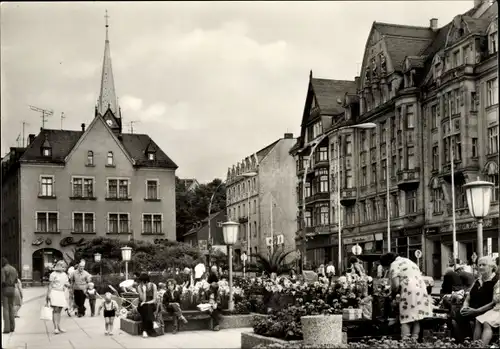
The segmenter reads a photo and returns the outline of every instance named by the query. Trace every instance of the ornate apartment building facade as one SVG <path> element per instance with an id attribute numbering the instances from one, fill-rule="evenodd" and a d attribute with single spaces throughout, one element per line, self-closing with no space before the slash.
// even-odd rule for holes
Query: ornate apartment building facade
<path id="1" fill-rule="evenodd" d="M 331 188 L 336 188 L 340 179 L 342 238 L 342 250 L 344 264 L 354 244 L 359 244 L 366 253 L 379 253 L 387 250 L 387 209 L 390 213 L 391 250 L 415 260 L 415 250 L 422 250 L 425 256 L 420 262 L 425 271 L 434 271 L 437 278 L 451 256 L 451 204 L 450 143 L 454 148 L 455 195 L 459 257 L 464 260 L 470 257 L 474 249 L 475 229 L 467 208 L 462 185 L 479 177 L 495 183 L 495 192 L 490 215 L 486 220 L 485 239 L 491 238 L 494 253 L 497 245 L 498 207 L 498 125 L 497 29 L 496 25 L 497 5 L 478 1 L 476 6 L 465 14 L 456 16 L 453 22 L 439 29 L 437 19 L 430 19 L 430 27 L 417 27 L 374 22 L 366 46 L 360 78 L 356 77 L 356 90 L 354 94 L 347 92 L 342 100 L 343 111 L 323 120 L 332 125 L 321 132 L 329 138 Z M 305 255 L 310 264 L 319 264 L 329 260 L 337 261 L 338 240 L 337 235 L 337 190 L 331 190 L 330 229 L 317 228 L 318 222 L 314 222 L 304 230 L 299 227 L 298 241 L 303 241 L 306 235 Z M 370 122 L 377 126 L 372 129 L 356 129 L 347 126 Z M 297 150 L 296 155 L 299 165 L 304 159 Z M 386 185 L 389 173 L 389 191 Z M 304 146 L 296 146 L 299 151 Z"/>
<path id="2" fill-rule="evenodd" d="M 40 279 L 55 259 L 61 259 L 70 254 L 75 246 L 95 237 L 110 237 L 126 240 L 137 239 L 155 242 L 163 239 L 176 240 L 175 203 L 175 175 L 176 165 L 147 134 L 123 134 L 121 113 L 117 103 L 112 71 L 107 27 L 100 94 L 94 118 L 89 126 L 78 131 L 41 129 L 39 135 L 29 135 L 29 143 L 26 148 L 11 148 L 11 152 L 2 160 L 2 201 L 11 207 L 2 213 L 2 237 L 3 255 L 21 270 L 24 279 Z"/>
<path id="3" fill-rule="evenodd" d="M 273 247 L 282 248 L 286 251 L 295 250 L 295 224 L 296 217 L 295 164 L 294 158 L 288 153 L 297 140 L 290 133 L 286 133 L 283 137 L 239 162 L 228 169 L 226 181 L 227 218 L 240 223 L 240 235 L 235 246 L 235 262 L 240 264 L 240 257 L 242 253 L 252 254 L 261 253 L 267 253 L 269 238 L 274 237 Z"/>

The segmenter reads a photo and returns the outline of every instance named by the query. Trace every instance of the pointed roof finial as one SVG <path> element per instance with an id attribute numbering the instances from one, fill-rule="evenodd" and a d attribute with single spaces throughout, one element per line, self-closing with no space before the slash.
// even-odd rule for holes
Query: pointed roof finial
<path id="1" fill-rule="evenodd" d="M 106 32 L 106 36 L 105 40 L 108 41 L 109 41 L 108 32 L 109 25 L 108 21 L 109 17 L 107 9 L 105 11 L 105 24 Z"/>
<path id="2" fill-rule="evenodd" d="M 313 74 L 312 69 L 310 71 L 309 78 L 311 79 Z"/>
<path id="3" fill-rule="evenodd" d="M 111 59 L 110 46 L 108 34 L 109 23 L 108 22 L 109 16 L 106 9 L 105 16 L 105 25 L 106 33 L 104 53 L 102 70 L 100 92 L 98 102 L 98 110 L 100 115 L 104 116 L 108 109 L 110 109 L 115 117 L 119 116 L 118 115 L 118 103 L 116 95 Z"/>

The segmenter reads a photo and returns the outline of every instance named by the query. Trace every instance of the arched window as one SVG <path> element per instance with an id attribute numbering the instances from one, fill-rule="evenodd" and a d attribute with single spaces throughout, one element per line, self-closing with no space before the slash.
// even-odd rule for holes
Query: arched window
<path id="1" fill-rule="evenodd" d="M 88 151 L 87 158 L 87 165 L 92 166 L 94 165 L 94 156 L 93 151 Z"/>
<path id="2" fill-rule="evenodd" d="M 109 166 L 113 166 L 114 164 L 114 158 L 113 153 L 112 151 L 108 151 L 107 158 L 107 165 Z"/>

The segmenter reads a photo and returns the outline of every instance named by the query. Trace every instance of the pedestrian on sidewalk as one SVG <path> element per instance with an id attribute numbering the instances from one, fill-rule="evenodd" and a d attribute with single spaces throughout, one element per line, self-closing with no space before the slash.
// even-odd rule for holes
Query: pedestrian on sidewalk
<path id="1" fill-rule="evenodd" d="M 155 315 L 157 296 L 157 288 L 154 283 L 150 282 L 150 276 L 146 273 L 141 273 L 139 280 L 138 290 L 139 296 L 139 300 L 140 304 L 138 310 L 141 316 L 143 333 L 142 332 L 143 338 L 155 335 L 153 324 L 155 320 Z"/>
<path id="2" fill-rule="evenodd" d="M 88 283 L 91 282 L 91 276 L 88 272 L 84 270 L 85 266 L 85 262 L 83 260 L 78 264 L 78 269 L 74 272 L 70 281 L 72 285 L 74 298 L 75 303 L 78 308 L 77 316 L 80 317 L 84 316 L 86 310 L 85 305 L 86 295 L 85 293 L 88 288 Z"/>
<path id="3" fill-rule="evenodd" d="M 69 279 L 66 273 L 66 264 L 63 260 L 57 261 L 57 263 L 49 277 L 49 284 L 46 299 L 46 306 L 51 306 L 53 310 L 53 314 L 54 334 L 64 333 L 66 331 L 60 327 L 62 310 L 68 306 L 66 297 L 66 293 L 69 287 Z"/>
<path id="4" fill-rule="evenodd" d="M 8 260 L 4 257 L 2 257 L 1 281 L 2 289 L 3 317 L 4 328 L 2 333 L 9 333 L 14 332 L 15 328 L 15 314 L 14 307 L 15 293 L 15 289 L 18 278 L 18 273 L 16 269 L 9 264 Z"/>
<path id="5" fill-rule="evenodd" d="M 89 304 L 92 318 L 95 314 L 95 312 L 96 300 L 99 295 L 95 288 L 94 287 L 94 283 L 90 282 L 89 281 L 88 288 L 86 291 L 86 295 L 89 301 Z"/>
<path id="6" fill-rule="evenodd" d="M 18 313 L 22 305 L 23 301 L 23 296 L 22 283 L 20 279 L 17 279 L 15 290 L 14 309 L 15 318 L 19 318 Z"/>
<path id="7" fill-rule="evenodd" d="M 110 292 L 106 292 L 104 299 L 100 306 L 98 310 L 98 315 L 100 315 L 102 309 L 104 308 L 105 328 L 105 335 L 113 336 L 113 327 L 115 316 L 117 316 L 118 305 L 116 301 L 112 300 L 112 296 Z"/>

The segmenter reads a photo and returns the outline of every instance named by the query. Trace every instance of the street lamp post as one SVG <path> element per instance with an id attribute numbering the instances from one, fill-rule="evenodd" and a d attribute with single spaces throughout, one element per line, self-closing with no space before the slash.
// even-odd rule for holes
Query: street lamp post
<path id="1" fill-rule="evenodd" d="M 125 279 L 128 280 L 128 263 L 131 259 L 132 248 L 127 246 L 121 247 L 122 259 L 125 263 Z"/>
<path id="2" fill-rule="evenodd" d="M 467 201 L 470 213 L 477 221 L 477 251 L 476 251 L 478 258 L 482 257 L 484 252 L 483 243 L 483 218 L 487 216 L 489 211 L 491 201 L 492 191 L 494 184 L 490 182 L 482 181 L 481 182 L 478 177 L 477 181 L 471 182 L 463 185 L 466 191 Z"/>
<path id="3" fill-rule="evenodd" d="M 224 240 L 225 244 L 228 245 L 229 269 L 229 300 L 228 307 L 230 311 L 234 310 L 234 305 L 233 282 L 233 259 L 232 252 L 233 246 L 237 240 L 239 229 L 239 223 L 231 221 L 229 221 L 222 224 Z"/>
<path id="4" fill-rule="evenodd" d="M 376 127 L 376 124 L 372 123 L 363 123 L 361 124 L 351 125 L 345 126 L 331 130 L 313 141 L 313 146 L 307 161 L 303 177 L 302 194 L 302 212 L 303 230 L 305 231 L 306 226 L 305 213 L 306 212 L 305 205 L 305 185 L 308 171 L 311 165 L 311 159 L 314 155 L 316 149 L 323 140 L 328 137 L 332 133 L 341 131 L 341 130 L 358 128 L 359 129 L 371 129 Z M 342 260 L 342 243 L 341 239 L 342 235 L 341 230 L 342 229 L 341 224 L 340 190 L 340 146 L 338 146 L 337 157 L 337 200 L 338 232 L 338 269 L 341 270 Z M 305 240 L 304 243 L 304 251 L 303 256 L 305 253 Z"/>
<path id="5" fill-rule="evenodd" d="M 101 259 L 102 255 L 99 253 L 95 253 L 94 256 L 94 261 L 97 263 L 99 263 L 100 271 L 100 278 L 102 282 L 102 266 Z"/>

